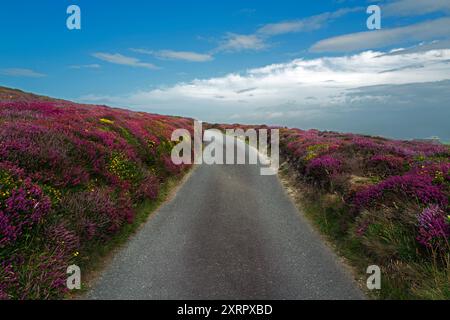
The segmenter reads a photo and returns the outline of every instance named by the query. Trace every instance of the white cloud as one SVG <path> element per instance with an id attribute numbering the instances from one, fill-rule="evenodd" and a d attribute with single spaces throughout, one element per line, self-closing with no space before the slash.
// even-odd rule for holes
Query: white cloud
<path id="1" fill-rule="evenodd" d="M 348 34 L 322 40 L 313 45 L 310 50 L 314 52 L 345 52 L 381 48 L 405 43 L 427 41 L 443 38 L 450 38 L 450 18 L 446 17 L 407 26 L 394 28 Z"/>
<path id="2" fill-rule="evenodd" d="M 46 75 L 35 71 L 30 69 L 20 68 L 8 68 L 6 69 L 1 69 L 0 72 L 1 75 L 9 76 L 14 77 L 19 77 L 38 78 L 45 77 Z"/>
<path id="3" fill-rule="evenodd" d="M 152 69 L 159 69 L 154 64 L 143 62 L 136 58 L 126 56 L 119 54 L 115 54 L 105 53 L 97 52 L 99 53 L 94 53 L 93 56 L 101 60 L 114 64 L 123 65 L 127 66 L 143 68 Z"/>
<path id="4" fill-rule="evenodd" d="M 180 60 L 192 62 L 205 62 L 213 60 L 213 56 L 209 54 L 203 54 L 194 52 L 186 51 L 162 50 L 157 51 L 142 49 L 130 49 L 134 52 L 143 54 L 152 55 L 160 59 L 175 60 Z"/>
<path id="5" fill-rule="evenodd" d="M 314 128 L 385 135 L 404 138 L 437 135 L 450 140 L 450 129 L 447 124 L 450 111 L 448 107 L 450 99 L 450 48 L 401 54 L 391 55 L 387 52 L 379 52 L 369 51 L 357 54 L 313 59 L 299 59 L 249 70 L 242 74 L 232 73 L 225 76 L 179 83 L 174 86 L 145 90 L 119 96 L 104 96 L 92 95 L 81 97 L 78 101 L 128 107 L 136 110 L 194 117 L 205 121 L 216 122 L 263 123 L 308 128 Z"/>
<path id="6" fill-rule="evenodd" d="M 217 52 L 223 51 L 230 52 L 236 52 L 246 50 L 261 50 L 266 48 L 267 46 L 263 39 L 257 35 L 254 34 L 246 35 L 231 33 L 227 33 L 224 37 L 221 45 L 214 51 Z"/>
<path id="7" fill-rule="evenodd" d="M 386 54 L 388 55 L 395 55 L 411 53 L 423 52 L 426 51 L 444 49 L 449 49 L 450 47 L 450 39 L 446 40 L 437 40 L 429 42 L 421 42 L 420 44 L 416 45 L 406 48 L 401 48 L 393 50 Z"/>
<path id="8" fill-rule="evenodd" d="M 345 8 L 332 12 L 328 12 L 300 19 L 267 24 L 262 26 L 253 33 L 249 34 L 245 34 L 227 33 L 223 38 L 219 47 L 212 51 L 215 53 L 220 52 L 237 52 L 246 50 L 257 51 L 265 49 L 268 47 L 267 40 L 275 36 L 290 33 L 307 32 L 317 30 L 325 27 L 328 23 L 349 13 L 363 10 L 362 6 L 353 8 Z"/>
<path id="9" fill-rule="evenodd" d="M 313 98 L 316 104 L 325 107 L 342 102 L 347 90 L 362 86 L 407 84 L 411 83 L 440 81 L 450 78 L 450 49 L 446 49 L 400 55 L 387 55 L 383 52 L 377 52 L 369 51 L 349 56 L 333 57 L 325 57 L 311 60 L 297 59 L 286 63 L 269 65 L 261 68 L 251 69 L 243 74 L 232 73 L 225 76 L 207 79 L 197 79 L 190 82 L 183 82 L 170 87 L 164 87 L 147 91 L 142 91 L 119 97 L 109 97 L 107 102 L 138 107 L 159 106 L 182 106 L 188 110 L 191 106 L 213 108 L 228 108 L 229 106 L 254 107 L 277 105 L 286 101 L 294 101 L 298 104 L 309 104 Z"/>
<path id="10" fill-rule="evenodd" d="M 277 23 L 268 24 L 257 30 L 259 34 L 272 36 L 289 33 L 296 32 L 300 32 L 311 31 L 316 30 L 322 28 L 323 24 L 326 19 L 322 18 L 324 16 L 317 16 L 313 17 L 299 20 L 286 21 Z"/>
<path id="11" fill-rule="evenodd" d="M 68 67 L 71 69 L 97 69 L 101 67 L 99 64 L 86 64 L 84 65 L 72 65 Z"/>
<path id="12" fill-rule="evenodd" d="M 317 30 L 322 28 L 331 21 L 341 17 L 349 13 L 354 12 L 358 12 L 364 9 L 360 7 L 356 7 L 354 8 L 345 8 L 338 10 L 334 12 L 328 12 L 321 14 L 301 19 L 276 23 L 268 24 L 258 29 L 257 33 L 263 35 L 272 36 L 296 32 L 305 32 Z"/>
<path id="13" fill-rule="evenodd" d="M 398 0 L 382 6 L 383 16 L 389 17 L 390 16 L 416 16 L 428 14 L 436 12 L 442 11 L 446 13 L 450 13 L 450 0 Z"/>

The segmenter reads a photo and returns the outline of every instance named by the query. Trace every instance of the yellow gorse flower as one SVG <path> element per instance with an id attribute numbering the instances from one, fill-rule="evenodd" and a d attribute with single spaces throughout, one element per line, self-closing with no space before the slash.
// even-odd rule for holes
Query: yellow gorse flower
<path id="1" fill-rule="evenodd" d="M 325 144 L 316 144 L 318 145 L 309 146 L 307 149 L 307 154 L 305 158 L 306 161 L 308 161 L 312 160 L 316 158 L 323 152 L 329 149 L 329 145 Z"/>
<path id="2" fill-rule="evenodd" d="M 43 188 L 45 194 L 49 196 L 52 200 L 53 203 L 58 203 L 60 202 L 62 198 L 62 194 L 61 191 L 50 186 L 46 185 Z"/>
<path id="3" fill-rule="evenodd" d="M 108 124 L 114 124 L 114 121 L 104 118 L 101 118 L 100 121 L 101 123 Z"/>
<path id="4" fill-rule="evenodd" d="M 0 199 L 6 199 L 10 197 L 11 195 L 11 190 L 15 188 L 17 186 L 17 182 L 14 180 L 12 176 L 5 172 L 0 172 Z"/>
<path id="5" fill-rule="evenodd" d="M 115 175 L 123 180 L 131 180 L 135 179 L 138 175 L 137 169 L 134 163 L 129 160 L 126 156 L 120 153 L 115 153 L 112 157 L 109 164 L 108 168 L 109 172 Z"/>

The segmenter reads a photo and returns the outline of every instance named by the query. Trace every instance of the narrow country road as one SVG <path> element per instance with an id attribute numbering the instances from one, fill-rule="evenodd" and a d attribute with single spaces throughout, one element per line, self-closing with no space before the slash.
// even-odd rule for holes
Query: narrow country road
<path id="1" fill-rule="evenodd" d="M 156 212 L 141 230 L 112 260 L 109 266 L 99 277 L 85 298 L 90 299 L 234 299 L 364 299 L 364 295 L 333 253 L 324 244 L 297 210 L 285 192 L 276 176 L 261 176 L 258 165 L 199 165 L 175 197 Z M 239 142 L 237 148 L 245 148 L 246 144 Z"/>

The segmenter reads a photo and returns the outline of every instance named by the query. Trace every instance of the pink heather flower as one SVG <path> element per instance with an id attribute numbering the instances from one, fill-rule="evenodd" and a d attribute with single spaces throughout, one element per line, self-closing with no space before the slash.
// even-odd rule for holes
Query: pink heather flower
<path id="1" fill-rule="evenodd" d="M 432 205 L 424 210 L 418 217 L 418 232 L 417 241 L 424 246 L 428 248 L 433 249 L 444 250 L 449 249 L 448 244 L 450 236 L 450 226 L 446 220 L 445 213 L 440 207 L 436 205 Z"/>
<path id="2" fill-rule="evenodd" d="M 50 212 L 51 206 L 51 200 L 43 194 L 41 188 L 34 184 L 27 178 L 20 187 L 11 191 L 11 196 L 5 200 L 3 208 L 0 207 L 0 248 L 15 242 L 21 235 L 31 229 L 36 225 L 40 223 L 43 218 Z"/>
<path id="3" fill-rule="evenodd" d="M 375 155 L 370 158 L 368 162 L 370 169 L 374 169 L 379 171 L 384 174 L 397 174 L 401 173 L 404 167 L 405 162 L 404 158 L 398 156 L 380 155 Z"/>
<path id="4" fill-rule="evenodd" d="M 329 175 L 336 173 L 340 170 L 341 162 L 331 156 L 327 155 L 321 157 L 313 159 L 307 166 L 307 173 L 312 173 L 315 171 L 324 171 Z"/>
<path id="5" fill-rule="evenodd" d="M 371 186 L 362 191 L 358 192 L 355 196 L 353 200 L 354 205 L 359 209 L 373 205 L 377 200 L 381 200 L 386 193 L 394 193 L 415 199 L 423 204 L 437 204 L 443 207 L 448 206 L 448 198 L 445 193 L 443 187 L 433 184 L 433 178 L 429 176 L 413 174 L 407 174 L 402 176 L 394 176 L 387 179 L 376 185 Z"/>

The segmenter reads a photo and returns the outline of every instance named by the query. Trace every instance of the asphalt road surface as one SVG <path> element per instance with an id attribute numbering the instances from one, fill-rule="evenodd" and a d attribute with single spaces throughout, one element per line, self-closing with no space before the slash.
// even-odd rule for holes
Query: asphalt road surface
<path id="1" fill-rule="evenodd" d="M 242 165 L 199 165 L 174 198 L 155 213 L 137 235 L 133 237 L 125 247 L 118 252 L 87 294 L 85 299 L 174 299 L 178 300 L 221 299 L 365 299 L 346 269 L 305 220 L 288 197 L 276 176 L 261 176 L 259 165 Z M 246 148 L 241 141 L 237 148 Z"/>

